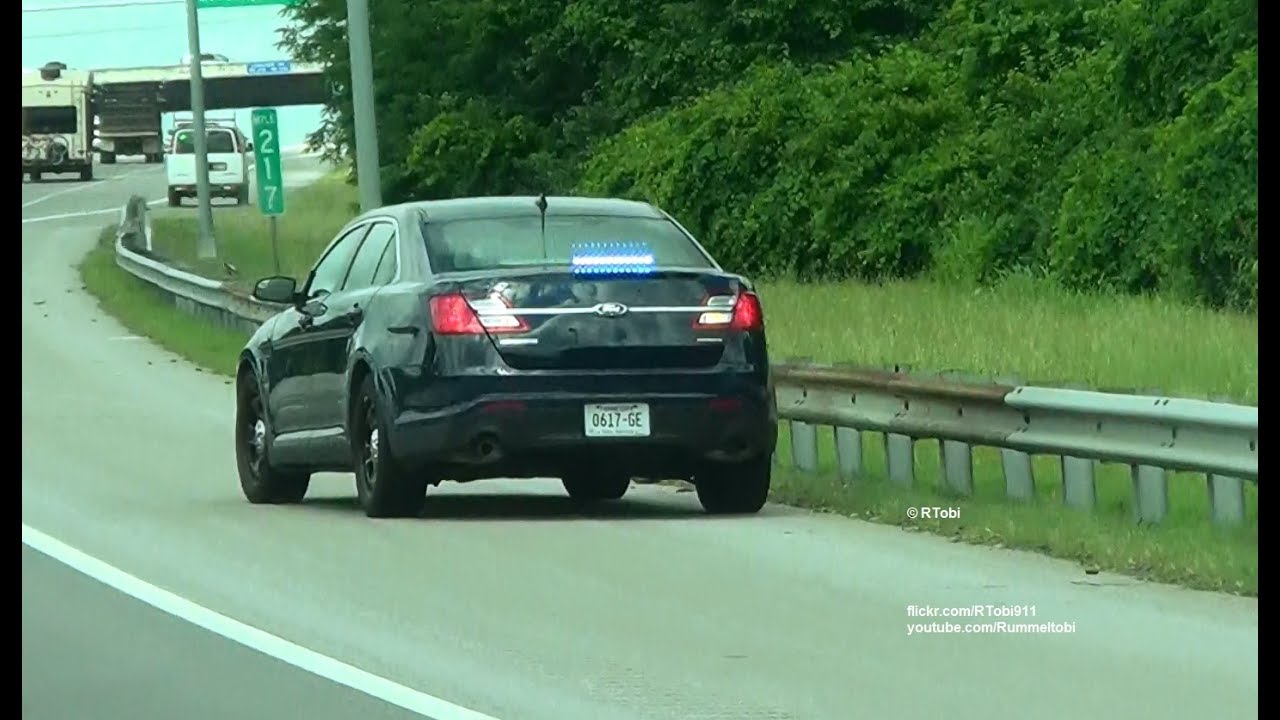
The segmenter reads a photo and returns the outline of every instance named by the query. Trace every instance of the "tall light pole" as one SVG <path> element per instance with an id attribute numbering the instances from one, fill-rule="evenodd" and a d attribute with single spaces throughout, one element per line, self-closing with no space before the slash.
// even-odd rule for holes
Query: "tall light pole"
<path id="1" fill-rule="evenodd" d="M 368 0 L 347 0 L 347 25 L 352 82 L 353 115 L 355 128 L 356 169 L 362 211 L 368 211 L 382 206 L 380 182 L 379 158 L 369 24 Z"/>
<path id="2" fill-rule="evenodd" d="M 217 249 L 214 237 L 210 194 L 206 128 L 205 121 L 205 103 L 201 61 L 197 0 L 186 0 L 190 64 L 190 93 L 193 121 L 195 159 L 196 169 L 199 235 L 197 241 L 197 257 L 201 259 L 217 258 Z"/>

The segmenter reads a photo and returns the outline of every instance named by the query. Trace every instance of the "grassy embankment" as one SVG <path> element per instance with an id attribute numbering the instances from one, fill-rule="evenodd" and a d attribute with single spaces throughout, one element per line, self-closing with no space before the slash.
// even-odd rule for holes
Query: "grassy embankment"
<path id="1" fill-rule="evenodd" d="M 762 285 L 773 355 L 866 365 L 907 363 L 915 367 L 1077 382 L 1095 387 L 1160 389 L 1178 395 L 1223 396 L 1257 403 L 1257 318 L 1189 308 L 1155 298 L 1086 297 L 1024 281 L 980 291 L 912 281 L 873 286 L 850 283 L 811 285 L 777 282 Z M 1257 499 L 1255 485 L 1249 488 L 1246 525 L 1219 529 L 1207 523 L 1208 501 L 1204 477 L 1177 473 L 1170 478 L 1171 517 L 1159 527 L 1138 527 L 1132 520 L 1128 468 L 1107 466 L 1098 469 L 1098 512 L 1085 515 L 1062 507 L 1060 470 L 1054 458 L 1036 459 L 1038 502 L 1018 507 L 1005 501 L 998 453 L 986 448 L 974 452 L 975 495 L 969 498 L 950 498 L 940 489 L 937 443 L 917 443 L 918 488 L 906 490 L 886 484 L 880 437 L 866 436 L 867 475 L 848 485 L 834 474 L 834 452 L 827 433 L 821 474 L 810 476 L 783 469 L 776 476 L 774 495 L 777 501 L 943 534 L 962 541 L 1038 550 L 1094 567 L 1195 587 L 1250 594 L 1257 593 Z M 134 330 L 212 370 L 228 374 L 245 336 L 194 322 L 114 265 L 108 231 L 81 268 L 87 285 L 109 311 Z M 282 270 L 299 278 L 352 210 L 353 190 L 334 178 L 292 194 L 289 214 L 279 222 Z M 221 255 L 237 268 L 237 283 L 274 273 L 266 222 L 254 208 L 218 210 L 216 216 Z M 194 259 L 195 222 L 189 212 L 157 212 L 154 223 L 156 251 L 176 264 L 217 279 L 229 279 L 221 261 L 203 264 Z M 914 505 L 960 506 L 960 520 L 907 521 L 905 509 Z M 789 446 L 784 433 L 779 450 L 783 466 L 790 467 Z M 812 309 L 833 304 L 843 312 L 819 317 Z"/>

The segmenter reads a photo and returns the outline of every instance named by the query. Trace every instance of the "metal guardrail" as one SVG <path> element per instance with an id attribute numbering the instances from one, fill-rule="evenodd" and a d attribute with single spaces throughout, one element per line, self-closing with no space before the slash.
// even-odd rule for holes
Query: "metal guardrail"
<path id="1" fill-rule="evenodd" d="M 839 474 L 851 482 L 865 472 L 863 432 L 882 434 L 888 481 L 908 487 L 915 482 L 916 441 L 938 440 L 944 487 L 963 496 L 973 492 L 973 447 L 999 448 L 1007 498 L 1027 502 L 1037 497 L 1033 455 L 1060 457 L 1063 501 L 1069 506 L 1089 511 L 1095 507 L 1097 463 L 1119 463 L 1131 467 L 1134 514 L 1142 522 L 1160 522 L 1169 512 L 1167 471 L 1176 470 L 1205 474 L 1213 521 L 1226 524 L 1241 523 L 1245 516 L 1245 481 L 1258 482 L 1258 407 L 1184 399 L 1026 386 L 888 371 L 794 363 L 775 364 L 774 381 L 779 416 L 789 424 L 791 458 L 796 469 L 807 473 L 820 470 L 819 427 L 830 426 Z M 227 326 L 252 330 L 284 307 L 253 300 L 222 283 L 170 267 L 137 246 L 143 237 L 149 238 L 149 209 L 136 197 L 123 210 L 115 247 L 117 262 L 124 270 L 163 291 L 180 308 Z"/>

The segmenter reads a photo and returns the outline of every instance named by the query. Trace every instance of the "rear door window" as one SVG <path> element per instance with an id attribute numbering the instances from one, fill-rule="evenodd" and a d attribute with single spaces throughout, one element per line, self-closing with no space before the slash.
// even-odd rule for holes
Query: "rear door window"
<path id="1" fill-rule="evenodd" d="M 343 287 L 344 291 L 353 291 L 369 287 L 375 284 L 375 273 L 387 247 L 395 235 L 395 226 L 389 222 L 376 222 L 371 228 L 354 259 Z"/>
<path id="2" fill-rule="evenodd" d="M 207 152 L 211 154 L 216 153 L 228 154 L 238 152 L 238 144 L 234 135 L 231 131 L 224 129 L 207 130 Z M 195 134 L 193 129 L 183 128 L 175 133 L 173 154 L 194 154 L 195 150 L 194 144 Z"/>
<path id="3" fill-rule="evenodd" d="M 363 237 L 370 227 L 366 224 L 357 226 L 343 235 L 314 269 L 314 276 L 308 289 L 308 298 L 312 299 L 336 292 L 342 285 L 348 273 L 351 263 Z"/>

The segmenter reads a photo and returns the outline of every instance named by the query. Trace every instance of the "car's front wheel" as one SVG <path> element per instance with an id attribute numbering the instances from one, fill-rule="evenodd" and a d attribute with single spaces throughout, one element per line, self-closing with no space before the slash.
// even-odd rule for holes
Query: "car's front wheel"
<path id="1" fill-rule="evenodd" d="M 237 405 L 235 439 L 238 473 L 243 494 L 251 504 L 287 504 L 301 502 L 309 486 L 310 474 L 304 471 L 273 469 L 268 458 L 268 424 L 257 379 L 250 370 L 242 375 L 237 388 Z"/>
<path id="2" fill-rule="evenodd" d="M 361 384 L 354 406 L 351 422 L 353 452 L 356 462 L 355 472 L 358 499 L 367 516 L 375 518 L 417 517 L 423 509 L 429 480 L 426 474 L 406 466 L 395 457 L 387 441 L 387 434 L 372 376 L 368 376 Z"/>
<path id="3" fill-rule="evenodd" d="M 760 457 L 737 463 L 723 463 L 709 464 L 694 476 L 693 480 L 698 498 L 705 511 L 710 514 L 753 514 L 759 512 L 767 501 L 771 480 L 772 463 L 768 454 Z"/>

